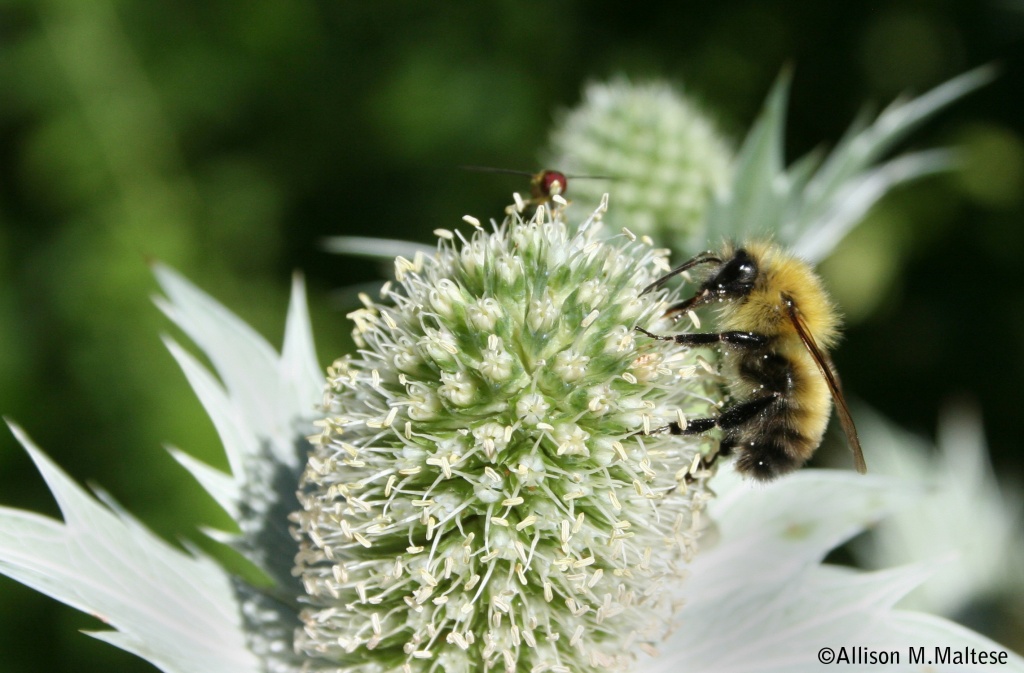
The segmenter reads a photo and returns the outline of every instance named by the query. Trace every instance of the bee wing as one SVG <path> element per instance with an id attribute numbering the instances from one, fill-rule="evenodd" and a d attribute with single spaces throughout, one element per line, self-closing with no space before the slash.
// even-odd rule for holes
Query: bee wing
<path id="1" fill-rule="evenodd" d="M 786 302 L 789 316 L 801 340 L 825 379 L 834 399 L 837 413 L 854 457 L 856 470 L 862 474 L 866 473 L 866 464 L 854 423 L 843 394 L 840 379 L 828 354 L 819 348 L 792 300 L 787 297 Z"/>

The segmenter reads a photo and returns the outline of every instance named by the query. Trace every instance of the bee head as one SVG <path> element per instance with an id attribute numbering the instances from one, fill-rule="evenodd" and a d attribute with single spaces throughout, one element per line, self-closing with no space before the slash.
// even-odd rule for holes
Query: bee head
<path id="1" fill-rule="evenodd" d="M 721 266 L 717 272 L 705 285 L 714 293 L 723 298 L 740 297 L 749 294 L 753 288 L 759 272 L 759 268 L 755 259 L 745 250 L 741 248 L 736 251 L 732 257 Z"/>

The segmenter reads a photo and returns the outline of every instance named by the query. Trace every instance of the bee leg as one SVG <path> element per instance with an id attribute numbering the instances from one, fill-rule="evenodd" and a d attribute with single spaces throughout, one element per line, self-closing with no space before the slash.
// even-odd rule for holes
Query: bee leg
<path id="1" fill-rule="evenodd" d="M 771 337 L 756 332 L 732 331 L 717 333 L 684 333 L 673 335 L 660 335 L 654 334 L 641 327 L 637 326 L 633 328 L 651 338 L 666 341 L 672 341 L 678 344 L 690 346 L 702 346 L 720 343 L 725 343 L 729 345 L 744 348 L 764 348 L 770 344 Z"/>
<path id="2" fill-rule="evenodd" d="M 719 418 L 710 417 L 706 418 L 689 419 L 685 427 L 681 425 L 675 421 L 654 431 L 667 430 L 674 435 L 692 435 L 701 434 L 719 426 Z"/>
<path id="3" fill-rule="evenodd" d="M 727 408 L 717 418 L 711 417 L 688 420 L 685 428 L 674 422 L 658 430 L 667 429 L 674 435 L 689 435 L 700 434 L 718 426 L 727 432 L 721 441 L 717 451 L 709 456 L 702 456 L 696 468 L 685 475 L 687 484 L 696 480 L 695 473 L 712 467 L 719 458 L 731 455 L 736 447 L 736 438 L 728 431 L 738 427 L 749 421 L 769 407 L 780 397 L 782 393 L 774 393 L 735 404 Z"/>
<path id="4" fill-rule="evenodd" d="M 668 317 L 685 312 L 696 306 L 700 305 L 705 299 L 707 293 L 701 293 L 682 301 L 676 303 L 670 306 L 664 311 L 663 316 Z"/>
<path id="5" fill-rule="evenodd" d="M 731 405 L 722 411 L 718 418 L 718 425 L 725 430 L 733 429 L 746 423 L 765 410 L 782 397 L 782 392 L 772 392 L 765 395 Z"/>
<path id="6" fill-rule="evenodd" d="M 727 437 L 722 439 L 716 452 L 706 456 L 702 455 L 694 468 L 685 474 L 684 478 L 687 484 L 691 484 L 698 479 L 697 474 L 712 468 L 720 457 L 726 457 L 732 454 L 735 444 L 732 439 Z"/>
<path id="7" fill-rule="evenodd" d="M 667 430 L 674 435 L 691 435 L 702 434 L 716 427 L 728 430 L 738 427 L 749 421 L 766 409 L 780 397 L 781 393 L 776 392 L 728 406 L 718 417 L 712 417 L 689 419 L 684 427 L 675 421 L 652 432 Z"/>

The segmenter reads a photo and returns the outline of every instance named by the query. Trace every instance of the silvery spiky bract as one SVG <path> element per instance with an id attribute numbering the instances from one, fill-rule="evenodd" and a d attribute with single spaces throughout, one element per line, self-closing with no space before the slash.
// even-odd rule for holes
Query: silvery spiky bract
<path id="1" fill-rule="evenodd" d="M 442 244 L 435 256 L 396 262 L 397 284 L 354 315 L 360 355 L 337 361 L 329 372 L 329 410 L 303 478 L 300 550 L 297 566 L 309 595 L 300 650 L 354 670 L 475 671 L 627 669 L 638 647 L 654 647 L 665 636 L 677 608 L 671 594 L 696 546 L 706 494 L 700 480 L 688 486 L 683 478 L 701 440 L 645 434 L 695 410 L 706 415 L 709 402 L 692 356 L 676 346 L 634 336 L 634 324 L 662 324 L 660 294 L 641 296 L 639 292 L 664 270 L 664 253 L 622 234 L 608 241 L 596 237 L 600 224 L 594 216 L 576 230 L 542 207 L 528 222 L 515 215 L 493 232 L 476 231 L 468 241 Z"/>
<path id="2" fill-rule="evenodd" d="M 883 567 L 910 563 L 920 559 L 933 559 L 938 563 L 933 580 L 917 588 L 903 603 L 906 607 L 947 616 L 967 614 L 974 602 L 997 600 L 1021 606 L 1024 596 L 1024 541 L 1020 534 L 1024 520 L 1024 500 L 1017 484 L 1002 480 L 992 467 L 978 411 L 964 404 L 948 408 L 940 420 L 935 447 L 922 438 L 898 430 L 865 409 L 860 411 L 862 436 L 879 450 L 872 466 L 875 473 L 920 481 L 926 490 L 921 498 L 887 519 L 852 548 L 865 567 Z"/>
<path id="3" fill-rule="evenodd" d="M 903 154 L 880 164 L 876 163 L 922 121 L 992 79 L 991 68 L 978 68 L 945 83 L 917 98 L 895 101 L 871 122 L 868 114 L 861 115 L 831 152 L 815 151 L 787 165 L 784 149 L 789 73 L 781 75 L 768 96 L 762 112 L 734 156 L 700 108 L 665 83 L 637 84 L 623 78 L 604 84 L 592 84 L 585 89 L 583 102 L 562 117 L 552 133 L 548 157 L 551 166 L 572 173 L 608 176 L 609 180 L 571 180 L 569 197 L 587 202 L 606 190 L 615 195 L 616 219 L 608 221 L 650 236 L 686 256 L 728 240 L 771 238 L 813 263 L 822 260 L 880 198 L 900 184 L 950 167 L 950 152 L 931 150 Z"/>
<path id="4" fill-rule="evenodd" d="M 965 73 L 914 99 L 894 101 L 871 122 L 868 114 L 861 114 L 831 152 L 818 151 L 807 154 L 787 167 L 784 146 L 789 77 L 784 72 L 770 92 L 762 112 L 739 150 L 732 177 L 726 189 L 718 193 L 690 245 L 703 246 L 707 240 L 739 240 L 768 237 L 789 248 L 800 257 L 815 263 L 821 261 L 885 194 L 901 184 L 924 175 L 948 169 L 953 161 L 949 151 L 927 150 L 902 154 L 879 164 L 879 160 L 917 126 L 943 108 L 991 80 L 993 71 L 983 67 Z"/>

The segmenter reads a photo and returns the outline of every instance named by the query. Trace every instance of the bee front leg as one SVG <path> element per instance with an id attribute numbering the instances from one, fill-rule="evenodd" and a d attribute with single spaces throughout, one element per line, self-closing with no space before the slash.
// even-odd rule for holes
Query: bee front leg
<path id="1" fill-rule="evenodd" d="M 704 303 L 707 293 L 705 292 L 693 296 L 688 299 L 678 302 L 668 307 L 663 313 L 663 317 L 668 317 L 685 312 Z"/>
<path id="2" fill-rule="evenodd" d="M 690 346 L 704 346 L 719 343 L 725 343 L 732 346 L 755 349 L 767 347 L 772 340 L 769 336 L 755 332 L 731 331 L 716 333 L 684 333 L 673 335 L 660 335 L 654 334 L 636 325 L 635 330 L 640 332 L 651 338 L 666 341 L 672 341 L 678 344 Z"/>

